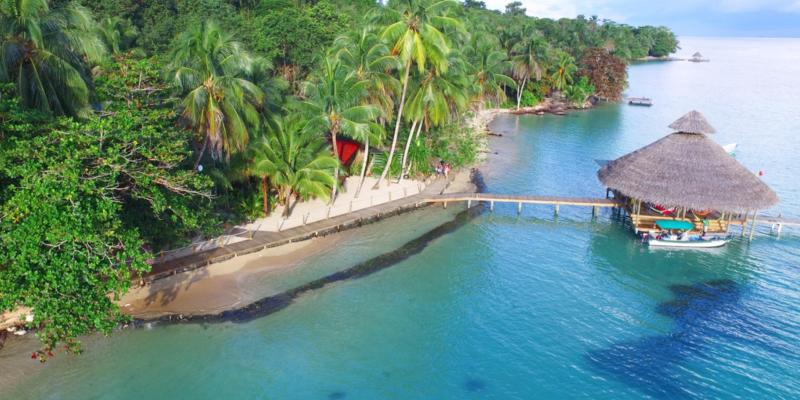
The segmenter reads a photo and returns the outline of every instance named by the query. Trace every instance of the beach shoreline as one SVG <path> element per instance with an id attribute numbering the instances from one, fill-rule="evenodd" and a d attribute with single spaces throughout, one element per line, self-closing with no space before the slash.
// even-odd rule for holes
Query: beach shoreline
<path id="1" fill-rule="evenodd" d="M 332 234 L 318 237 L 313 236 L 218 262 L 211 263 L 189 270 L 163 276 L 142 282 L 129 290 L 118 303 L 123 312 L 138 320 L 181 319 L 197 315 L 211 315 L 243 307 L 247 305 L 238 289 L 240 280 L 250 274 L 293 268 L 315 254 L 330 250 L 352 233 L 352 229 L 341 229 Z M 491 136 L 499 136 L 491 132 L 490 125 L 499 114 L 508 114 L 513 110 L 494 108 L 477 111 L 466 124 L 480 139 L 478 160 L 472 166 L 455 171 L 442 192 L 473 192 L 479 190 L 473 179 L 475 171 L 485 167 L 491 148 Z M 401 207 L 383 217 L 368 221 L 373 222 L 415 211 L 416 207 Z"/>
<path id="2" fill-rule="evenodd" d="M 182 319 L 196 315 L 213 315 L 247 306 L 247 301 L 240 291 L 240 282 L 248 276 L 261 272 L 291 269 L 314 255 L 333 249 L 336 244 L 350 235 L 353 228 L 412 212 L 428 204 L 410 203 L 396 206 L 371 218 L 359 219 L 356 223 L 342 224 L 323 232 L 306 232 L 290 239 L 262 247 L 255 251 L 249 251 L 213 258 L 191 265 L 152 272 L 135 283 L 117 302 L 123 312 L 136 320 Z M 477 187 L 472 179 L 475 171 L 481 173 L 486 167 L 493 150 L 491 143 L 501 139 L 502 134 L 491 131 L 490 125 L 501 114 L 559 114 L 564 110 L 562 103 L 547 99 L 534 107 L 515 109 L 494 108 L 478 110 L 465 124 L 479 139 L 478 158 L 474 164 L 454 172 L 442 191 L 450 193 L 476 191 Z M 0 321 L 5 330 L 21 324 L 20 312 L 3 315 Z M 8 341 L 16 336 L 6 335 Z"/>

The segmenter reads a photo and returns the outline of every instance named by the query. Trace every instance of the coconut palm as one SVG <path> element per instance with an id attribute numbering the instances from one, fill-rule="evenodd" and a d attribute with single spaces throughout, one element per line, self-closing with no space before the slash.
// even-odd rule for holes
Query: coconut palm
<path id="1" fill-rule="evenodd" d="M 567 53 L 562 51 L 559 51 L 557 56 L 558 60 L 556 68 L 551 77 L 551 80 L 554 88 L 559 91 L 564 91 L 573 81 L 573 76 L 577 70 L 577 66 L 575 65 L 574 58 Z"/>
<path id="2" fill-rule="evenodd" d="M 269 140 L 265 137 L 260 137 L 250 142 L 245 152 L 239 154 L 242 156 L 236 158 L 236 162 L 231 162 L 236 166 L 230 169 L 230 173 L 239 179 L 246 178 L 259 178 L 262 201 L 263 212 L 265 216 L 269 216 L 269 197 L 270 178 L 277 175 L 279 163 L 276 162 L 278 157 L 271 150 Z"/>
<path id="3" fill-rule="evenodd" d="M 522 95 L 528 82 L 532 80 L 540 81 L 545 70 L 546 51 L 548 46 L 542 34 L 537 30 L 533 28 L 521 30 L 521 37 L 514 47 L 514 55 L 512 58 L 512 73 L 517 82 L 517 109 L 519 109 Z"/>
<path id="4" fill-rule="evenodd" d="M 504 88 L 508 86 L 513 86 L 517 83 L 505 73 L 511 69 L 512 65 L 504 51 L 498 50 L 496 43 L 477 37 L 473 39 L 472 44 L 465 49 L 465 56 L 469 64 L 469 77 L 475 86 L 475 92 L 479 107 L 482 108 L 484 102 L 488 101 L 493 104 L 497 104 L 505 100 L 506 96 Z"/>
<path id="5" fill-rule="evenodd" d="M 205 23 L 191 26 L 179 36 L 170 55 L 171 62 L 168 67 L 168 74 L 179 92 L 185 95 L 182 105 L 182 115 L 195 130 L 202 141 L 202 145 L 195 163 L 196 168 L 208 147 L 214 159 L 223 157 L 227 160 L 232 152 L 245 150 L 251 134 L 259 128 L 261 119 L 259 110 L 264 101 L 264 92 L 248 79 L 253 70 L 255 59 L 230 35 L 221 30 L 214 21 L 206 21 Z"/>
<path id="6" fill-rule="evenodd" d="M 341 63 L 352 71 L 356 76 L 358 80 L 368 81 L 367 94 L 363 101 L 366 104 L 372 104 L 380 107 L 384 118 L 391 119 L 393 115 L 395 94 L 400 91 L 400 82 L 387 71 L 398 70 L 402 66 L 397 56 L 392 55 L 387 45 L 374 33 L 369 29 L 365 29 L 340 36 L 334 42 L 335 53 Z"/>
<path id="7" fill-rule="evenodd" d="M 445 124 L 462 111 L 466 109 L 469 103 L 470 89 L 466 71 L 466 67 L 460 54 L 452 54 L 449 64 L 450 68 L 446 72 L 442 72 L 432 69 L 423 76 L 412 92 L 407 105 L 407 115 L 412 121 L 412 128 L 408 135 L 402 159 L 402 172 L 397 182 L 401 181 L 409 171 L 408 154 L 413 140 L 418 137 L 423 125 L 434 126 L 441 126 Z"/>
<path id="8" fill-rule="evenodd" d="M 0 1 L 0 81 L 14 82 L 16 93 L 25 106 L 53 114 L 86 117 L 91 113 L 89 105 L 92 85 L 87 63 L 99 62 L 105 54 L 105 48 L 96 34 L 95 23 L 87 9 L 74 3 L 54 9 L 49 8 L 48 0 Z"/>
<path id="9" fill-rule="evenodd" d="M 125 20 L 119 17 L 107 17 L 98 22 L 98 32 L 106 47 L 114 54 L 118 54 L 123 50 L 127 49 L 138 34 L 138 30 L 129 20 Z"/>
<path id="10" fill-rule="evenodd" d="M 311 117 L 311 123 L 330 135 L 333 153 L 337 160 L 339 159 L 337 140 L 339 134 L 348 137 L 367 143 L 369 138 L 378 127 L 374 121 L 380 116 L 380 109 L 373 105 L 364 105 L 363 101 L 368 94 L 369 81 L 359 79 L 358 75 L 342 64 L 334 54 L 324 58 L 319 72 L 311 76 L 310 80 L 304 83 L 302 93 L 305 100 L 303 104 Z M 337 164 L 334 171 L 334 176 L 338 184 L 339 169 Z M 337 186 L 334 186 L 330 201 L 335 201 Z"/>
<path id="11" fill-rule="evenodd" d="M 366 95 L 362 100 L 363 105 L 371 104 L 379 107 L 382 114 L 380 119 L 391 119 L 394 111 L 394 94 L 399 91 L 399 81 L 387 72 L 401 67 L 400 63 L 397 57 L 391 54 L 385 43 L 367 28 L 360 31 L 338 37 L 334 44 L 336 55 L 343 65 L 350 69 L 357 79 L 368 82 L 366 86 Z M 381 143 L 385 132 L 383 127 L 373 127 L 371 135 L 362 136 L 357 138 L 363 142 L 364 147 L 360 181 L 355 197 L 359 197 L 365 181 L 369 159 L 370 143 Z"/>
<path id="12" fill-rule="evenodd" d="M 416 64 L 417 69 L 420 74 L 424 74 L 429 65 L 441 72 L 446 72 L 448 64 L 447 58 L 450 48 L 446 36 L 442 33 L 442 29 L 463 29 L 461 22 L 448 16 L 449 11 L 458 9 L 459 3 L 453 0 L 405 0 L 390 2 L 388 7 L 382 8 L 382 19 L 389 22 L 382 30 L 381 37 L 392 45 L 392 54 L 398 55 L 403 66 L 400 71 L 403 75 L 401 82 L 402 86 L 391 147 L 387 161 L 383 171 L 375 186 L 377 188 L 386 177 L 391 167 L 403 118 L 403 110 L 406 103 L 406 98 L 412 64 Z"/>
<path id="13" fill-rule="evenodd" d="M 335 185 L 333 170 L 339 166 L 338 160 L 330 155 L 330 151 L 327 143 L 312 126 L 310 121 L 297 114 L 282 118 L 276 118 L 266 135 L 253 141 L 249 147 L 248 154 L 250 162 L 249 167 L 251 174 L 262 179 L 262 195 L 266 199 L 268 181 L 277 188 L 279 201 L 285 205 L 284 216 L 288 216 L 296 203 L 301 199 L 320 198 L 328 200 Z"/>

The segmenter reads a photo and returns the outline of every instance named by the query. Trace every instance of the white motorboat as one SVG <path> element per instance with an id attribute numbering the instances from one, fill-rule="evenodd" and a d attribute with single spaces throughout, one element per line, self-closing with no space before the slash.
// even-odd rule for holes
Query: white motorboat
<path id="1" fill-rule="evenodd" d="M 699 235 L 690 233 L 694 226 L 691 222 L 678 220 L 660 220 L 656 222 L 658 228 L 662 229 L 661 233 L 656 235 L 646 234 L 644 238 L 647 244 L 651 247 L 666 247 L 689 248 L 711 248 L 720 247 L 724 245 L 729 241 L 729 237 L 716 235 L 712 236 Z"/>
<path id="2" fill-rule="evenodd" d="M 683 239 L 674 240 L 661 238 L 663 239 L 652 238 L 647 240 L 647 244 L 651 247 L 667 247 L 690 248 L 714 248 L 723 246 L 730 240 L 723 238 L 704 239 L 700 238 L 692 239 Z"/>

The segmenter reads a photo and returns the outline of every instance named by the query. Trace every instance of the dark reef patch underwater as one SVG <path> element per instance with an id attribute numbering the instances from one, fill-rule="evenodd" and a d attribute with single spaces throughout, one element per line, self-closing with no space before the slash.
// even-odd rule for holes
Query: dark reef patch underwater
<path id="1" fill-rule="evenodd" d="M 680 364 L 694 353 L 703 351 L 703 346 L 714 339 L 715 332 L 710 328 L 716 320 L 729 318 L 724 315 L 734 309 L 740 297 L 740 287 L 732 280 L 715 280 L 691 285 L 674 285 L 669 287 L 676 298 L 656 306 L 658 313 L 673 318 L 675 325 L 672 331 L 664 335 L 646 337 L 633 341 L 620 342 L 605 349 L 592 351 L 587 356 L 590 364 L 598 370 L 627 384 L 636 387 L 647 395 L 660 398 L 679 398 L 692 396 L 680 376 Z"/>
<path id="2" fill-rule="evenodd" d="M 765 351 L 778 354 L 786 350 L 786 346 L 776 339 L 774 329 L 756 316 L 742 304 L 743 286 L 731 280 L 723 279 L 688 285 L 673 285 L 669 287 L 675 297 L 669 301 L 659 304 L 656 309 L 658 313 L 673 318 L 674 328 L 668 334 L 645 337 L 638 340 L 621 342 L 604 349 L 592 351 L 586 355 L 590 364 L 599 371 L 639 390 L 643 393 L 656 398 L 691 398 L 704 391 L 690 379 L 685 379 L 686 370 L 682 366 L 687 360 L 700 354 L 707 355 L 714 352 L 713 346 L 718 345 L 722 342 L 735 342 L 739 341 L 758 346 Z"/>

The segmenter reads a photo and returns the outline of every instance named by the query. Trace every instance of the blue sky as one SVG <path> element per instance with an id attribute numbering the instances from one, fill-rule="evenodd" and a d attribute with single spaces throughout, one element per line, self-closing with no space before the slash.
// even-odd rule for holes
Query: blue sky
<path id="1" fill-rule="evenodd" d="M 669 26 L 680 35 L 713 36 L 785 36 L 800 37 L 800 0 L 667 0 L 663 1 L 647 0 L 640 1 L 632 0 L 522 0 L 530 15 L 555 18 L 564 17 L 573 17 L 579 14 L 594 15 L 633 25 L 662 25 Z M 503 9 L 510 0 L 484 0 L 488 8 Z"/>

